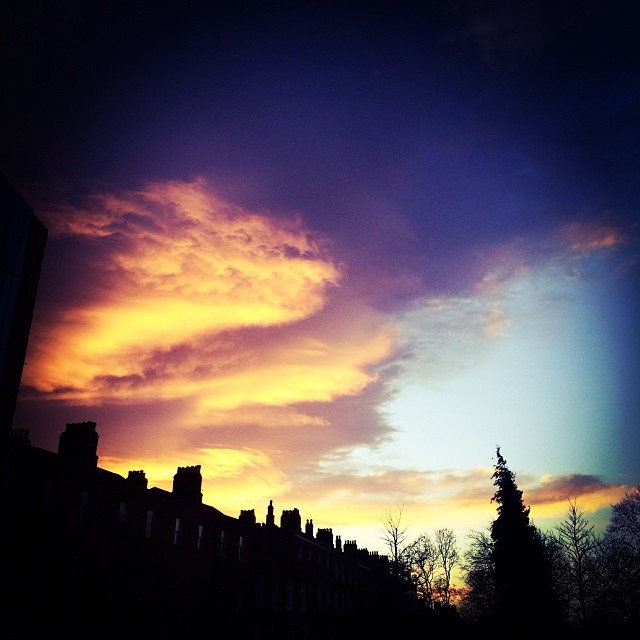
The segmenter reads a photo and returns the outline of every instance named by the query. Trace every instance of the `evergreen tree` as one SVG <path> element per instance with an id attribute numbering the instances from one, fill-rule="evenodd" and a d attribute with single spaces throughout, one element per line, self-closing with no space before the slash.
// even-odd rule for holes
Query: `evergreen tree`
<path id="1" fill-rule="evenodd" d="M 492 522 L 490 530 L 493 543 L 492 556 L 497 603 L 495 613 L 502 623 L 517 625 L 519 634 L 531 633 L 535 635 L 537 629 L 557 622 L 557 612 L 554 601 L 550 566 L 542 535 L 530 521 L 530 508 L 524 505 L 522 493 L 517 486 L 514 473 L 510 472 L 498 446 L 497 460 L 492 477 L 496 490 L 492 500 L 497 503 L 497 518 Z"/>

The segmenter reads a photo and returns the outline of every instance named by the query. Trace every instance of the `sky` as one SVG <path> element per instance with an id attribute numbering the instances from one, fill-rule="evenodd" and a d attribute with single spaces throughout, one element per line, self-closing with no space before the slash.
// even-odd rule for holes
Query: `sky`
<path id="1" fill-rule="evenodd" d="M 271 499 L 277 512 L 298 507 L 302 518 L 373 551 L 387 552 L 383 531 L 389 516 L 400 516 L 410 538 L 442 528 L 454 529 L 460 545 L 496 517 L 491 476 L 499 445 L 537 525 L 546 531 L 565 516 L 573 500 L 601 530 L 612 506 L 640 481 L 639 302 L 640 43 L 633 28 L 632 2 L 482 2 L 256 3 L 75 1 L 45 2 L 3 3 L 1 171 L 33 206 L 49 234 L 14 426 L 29 429 L 32 444 L 54 451 L 67 422 L 97 422 L 99 466 L 122 474 L 143 469 L 151 485 L 170 490 L 178 466 L 202 465 L 204 502 L 232 516 L 252 507 L 262 523 Z"/>

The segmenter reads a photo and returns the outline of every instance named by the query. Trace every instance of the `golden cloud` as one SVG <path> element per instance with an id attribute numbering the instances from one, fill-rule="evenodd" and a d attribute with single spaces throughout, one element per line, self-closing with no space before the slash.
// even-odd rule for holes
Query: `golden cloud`
<path id="1" fill-rule="evenodd" d="M 96 381 L 108 376 L 119 378 L 144 377 L 143 365 L 153 351 L 164 350 L 214 334 L 245 327 L 270 327 L 295 322 L 315 314 L 326 305 L 331 287 L 340 283 L 341 273 L 330 257 L 323 240 L 308 233 L 299 219 L 282 220 L 245 211 L 219 200 L 201 179 L 188 183 L 153 184 L 140 192 L 93 198 L 91 208 L 59 209 L 46 217 L 54 236 L 65 235 L 88 238 L 94 251 L 84 285 L 97 291 L 91 302 L 66 310 L 46 331 L 46 338 L 40 340 L 27 375 L 29 384 L 46 391 L 67 387 L 76 398 L 90 401 L 98 391 Z"/>
<path id="2" fill-rule="evenodd" d="M 587 512 L 594 512 L 600 509 L 608 507 L 618 502 L 624 494 L 626 486 L 606 484 L 596 476 L 573 474 L 556 477 L 541 477 L 539 486 L 533 487 L 526 492 L 534 516 L 545 518 L 561 518 L 566 514 L 570 501 L 575 501 L 581 510 Z"/>

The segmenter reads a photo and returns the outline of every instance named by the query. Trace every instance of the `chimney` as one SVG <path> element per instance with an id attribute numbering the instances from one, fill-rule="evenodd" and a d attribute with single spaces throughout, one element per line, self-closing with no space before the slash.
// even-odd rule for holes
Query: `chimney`
<path id="1" fill-rule="evenodd" d="M 299 511 L 296 507 L 292 510 L 283 510 L 280 523 L 281 529 L 295 533 L 299 533 L 301 530 L 301 519 Z"/>
<path id="2" fill-rule="evenodd" d="M 96 468 L 98 463 L 97 448 L 99 436 L 96 431 L 96 423 L 91 421 L 86 421 L 77 423 L 67 423 L 65 432 L 60 435 L 59 440 L 58 455 L 65 460 L 71 463 L 89 468 Z"/>
<path id="3" fill-rule="evenodd" d="M 256 518 L 254 508 L 249 510 L 241 510 L 239 518 L 239 521 L 241 524 L 252 525 L 256 524 Z"/>
<path id="4" fill-rule="evenodd" d="M 187 501 L 199 504 L 202 504 L 202 491 L 201 493 L 202 478 L 200 470 L 200 465 L 185 467 L 178 467 L 177 472 L 174 476 L 173 487 L 173 495 Z"/>
<path id="5" fill-rule="evenodd" d="M 269 526 L 275 526 L 274 509 L 272 500 L 271 499 L 268 508 L 266 520 L 266 525 Z"/>
<path id="6" fill-rule="evenodd" d="M 19 447 L 27 447 L 31 445 L 30 437 L 29 436 L 30 430 L 28 429 L 18 428 L 20 429 L 12 429 L 12 445 Z"/>
<path id="7" fill-rule="evenodd" d="M 308 520 L 306 521 L 305 530 L 305 535 L 310 538 L 313 538 L 313 522 L 312 520 Z"/>
<path id="8" fill-rule="evenodd" d="M 356 557 L 358 552 L 357 544 L 355 540 L 345 540 L 343 547 L 343 551 L 347 556 Z"/>
<path id="9" fill-rule="evenodd" d="M 138 470 L 134 471 L 130 470 L 128 473 L 127 481 L 131 482 L 131 483 L 142 487 L 146 489 L 148 485 L 148 481 L 143 470 Z"/>
<path id="10" fill-rule="evenodd" d="M 323 528 L 318 530 L 316 536 L 316 540 L 321 544 L 329 548 L 333 548 L 333 534 L 331 528 Z"/>

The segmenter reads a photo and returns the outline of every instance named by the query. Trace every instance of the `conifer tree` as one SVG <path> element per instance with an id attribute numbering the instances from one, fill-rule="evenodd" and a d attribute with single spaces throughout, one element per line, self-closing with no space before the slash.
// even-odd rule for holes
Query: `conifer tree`
<path id="1" fill-rule="evenodd" d="M 524 505 L 522 493 L 517 486 L 514 473 L 510 471 L 498 446 L 497 460 L 492 477 L 496 490 L 492 500 L 496 502 L 498 516 L 492 523 L 490 529 L 493 546 L 492 555 L 497 602 L 496 614 L 503 623 L 517 625 L 521 632 L 554 623 L 557 619 L 553 593 L 550 566 L 541 534 L 529 520 L 530 508 Z"/>

